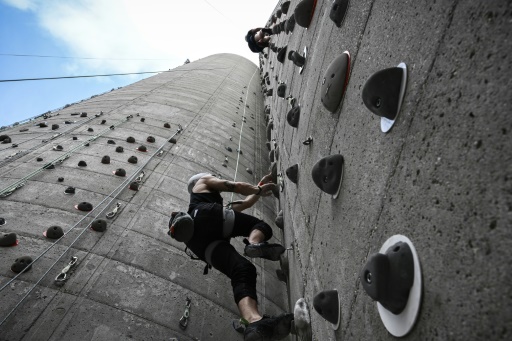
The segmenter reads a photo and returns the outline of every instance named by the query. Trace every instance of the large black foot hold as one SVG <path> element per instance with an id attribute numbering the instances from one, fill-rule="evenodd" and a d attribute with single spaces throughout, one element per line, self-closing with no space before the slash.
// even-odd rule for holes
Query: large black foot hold
<path id="1" fill-rule="evenodd" d="M 244 341 L 263 341 L 280 340 L 284 338 L 289 335 L 291 328 L 291 323 L 294 318 L 294 314 L 283 314 L 276 317 L 264 317 L 260 320 L 249 324 L 245 330 L 244 335 Z"/>
<path id="2" fill-rule="evenodd" d="M 270 244 L 266 242 L 255 244 L 250 244 L 246 246 L 244 252 L 247 257 L 254 258 L 262 258 L 270 260 L 275 261 L 279 260 L 281 255 L 285 252 L 285 248 L 279 244 Z"/>

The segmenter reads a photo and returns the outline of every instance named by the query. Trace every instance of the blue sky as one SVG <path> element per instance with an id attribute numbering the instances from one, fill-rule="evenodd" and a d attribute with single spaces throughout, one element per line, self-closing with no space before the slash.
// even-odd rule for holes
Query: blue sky
<path id="1" fill-rule="evenodd" d="M 217 53 L 226 52 L 239 54 L 257 63 L 257 55 L 250 52 L 244 40 L 245 33 L 251 28 L 265 25 L 278 1 L 263 0 L 252 2 L 229 0 L 189 0 L 185 2 L 157 0 L 0 0 L 0 54 L 23 54 L 61 56 L 74 58 L 45 58 L 0 56 L 0 80 L 11 79 L 135 72 L 166 70 L 181 65 L 188 57 L 191 61 Z M 151 75 L 136 76 L 120 76 L 76 79 L 12 82 L 0 82 L 0 126 L 11 124 L 118 87 L 127 85 Z M 85 57 L 98 59 L 77 59 Z"/>

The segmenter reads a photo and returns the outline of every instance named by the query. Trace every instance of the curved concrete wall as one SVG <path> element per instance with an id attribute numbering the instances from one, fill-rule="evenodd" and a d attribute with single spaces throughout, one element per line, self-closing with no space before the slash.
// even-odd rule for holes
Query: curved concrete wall
<path id="1" fill-rule="evenodd" d="M 133 84 L 70 106 L 45 119 L 49 127 L 41 128 L 35 125 L 43 120 L 29 122 L 3 131 L 18 147 L 0 143 L 1 190 L 73 149 L 79 148 L 52 170 L 45 170 L 26 181 L 25 185 L 0 201 L 0 216 L 8 222 L 0 228 L 3 233 L 14 232 L 18 235 L 19 246 L 0 249 L 2 285 L 15 275 L 10 270 L 11 263 L 18 257 L 26 255 L 36 258 L 53 243 L 41 234 L 50 226 L 57 225 L 70 232 L 26 272 L 1 292 L 0 319 L 4 318 L 31 287 L 50 269 L 48 273 L 16 311 L 0 328 L 0 340 L 63 340 L 150 339 L 209 340 L 236 339 L 240 337 L 231 327 L 231 319 L 239 317 L 233 298 L 230 281 L 216 270 L 203 277 L 204 263 L 192 260 L 185 254 L 184 245 L 173 241 L 166 233 L 170 211 L 188 207 L 187 179 L 195 173 L 209 171 L 228 179 L 234 179 L 239 137 L 242 152 L 238 166 L 237 180 L 257 183 L 269 166 L 269 162 L 260 162 L 265 136 L 261 90 L 257 66 L 240 56 L 221 54 L 205 58 Z M 286 286 L 275 277 L 276 264 L 256 259 L 260 305 L 263 313 L 276 314 L 287 309 Z M 249 212 L 273 225 L 275 199 L 263 198 Z M 96 215 L 104 219 L 118 202 L 123 205 L 104 233 L 92 231 L 88 226 Z M 56 286 L 53 280 L 69 261 L 72 255 L 80 260 L 63 287 Z M 131 176 L 138 177 L 145 162 L 143 185 L 138 192 L 129 190 L 122 182 Z M 179 328 L 178 322 L 184 311 L 187 296 L 192 299 L 188 328 L 184 331 Z M 84 201 L 92 203 L 95 210 L 81 222 L 86 213 L 74 210 L 74 205 Z M 184 128 L 175 145 L 166 141 L 178 130 L 178 123 Z M 126 169 L 127 178 L 116 177 L 111 172 L 118 168 Z M 67 186 L 76 187 L 76 194 L 70 196 L 63 194 Z M 122 184 L 119 197 L 113 200 L 108 197 Z M 103 155 L 110 155 L 111 163 L 107 165 L 100 162 Z M 80 144 L 97 135 L 90 145 L 79 149 Z M 131 154 L 138 158 L 137 165 L 126 162 Z M 46 143 L 40 142 L 58 133 L 63 134 Z M 89 114 L 84 119 L 70 114 L 82 112 Z M 141 144 L 147 146 L 147 153 L 135 149 Z M 155 143 L 146 143 L 146 137 L 155 136 Z M 77 167 L 79 160 L 86 161 L 88 167 Z M 135 138 L 135 144 L 126 143 L 128 135 Z M 117 146 L 124 146 L 124 153 L 115 153 Z M 243 250 L 241 241 L 233 240 L 237 248 Z M 80 238 L 68 251 L 68 247 L 80 233 Z M 275 239 L 279 242 L 281 236 L 276 227 Z M 24 152 L 9 159 L 4 159 L 18 151 Z M 51 124 L 59 124 L 59 129 L 51 131 Z M 64 151 L 51 150 L 60 144 Z M 227 168 L 221 165 L 227 156 Z M 64 124 L 65 120 L 77 121 L 71 124 Z M 107 144 L 108 140 L 116 141 L 115 145 Z M 156 153 L 162 145 L 163 154 Z"/>

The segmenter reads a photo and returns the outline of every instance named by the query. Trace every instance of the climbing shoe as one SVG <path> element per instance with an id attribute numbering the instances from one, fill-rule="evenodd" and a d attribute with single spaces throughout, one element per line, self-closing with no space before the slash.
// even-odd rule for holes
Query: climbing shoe
<path id="1" fill-rule="evenodd" d="M 263 341 L 280 340 L 286 337 L 290 333 L 291 327 L 291 323 L 294 318 L 294 314 L 283 314 L 276 317 L 271 317 L 265 316 L 260 320 L 249 324 L 246 328 L 244 332 L 244 341 Z"/>
<path id="2" fill-rule="evenodd" d="M 274 261 L 280 260 L 280 255 L 285 252 L 285 248 L 279 244 L 270 244 L 266 242 L 261 242 L 263 243 L 251 244 L 245 246 L 244 253 L 247 257 L 254 258 L 262 258 Z"/>

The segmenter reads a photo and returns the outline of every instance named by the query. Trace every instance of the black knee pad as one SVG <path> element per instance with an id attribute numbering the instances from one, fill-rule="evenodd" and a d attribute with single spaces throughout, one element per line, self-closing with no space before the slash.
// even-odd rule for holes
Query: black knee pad
<path id="1" fill-rule="evenodd" d="M 253 230 L 256 229 L 261 231 L 265 236 L 265 241 L 269 240 L 273 235 L 273 232 L 271 227 L 266 223 L 262 221 L 261 221 L 253 227 Z"/>

